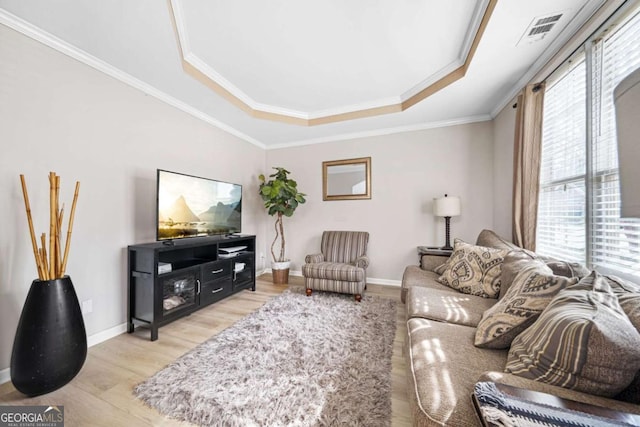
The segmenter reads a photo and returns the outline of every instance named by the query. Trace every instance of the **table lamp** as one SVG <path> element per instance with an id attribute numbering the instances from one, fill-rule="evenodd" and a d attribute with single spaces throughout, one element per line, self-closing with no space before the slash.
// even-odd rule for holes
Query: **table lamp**
<path id="1" fill-rule="evenodd" d="M 434 215 L 440 217 L 444 217 L 446 226 L 446 239 L 445 246 L 440 249 L 445 250 L 452 250 L 453 248 L 450 243 L 450 221 L 451 217 L 460 215 L 461 209 L 460 198 L 455 196 L 449 196 L 445 193 L 444 197 L 434 199 Z"/>

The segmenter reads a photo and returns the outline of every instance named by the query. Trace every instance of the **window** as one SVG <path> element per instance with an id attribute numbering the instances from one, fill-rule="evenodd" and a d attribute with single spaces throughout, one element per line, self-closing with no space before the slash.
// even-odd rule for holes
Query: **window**
<path id="1" fill-rule="evenodd" d="M 541 168 L 537 239 L 537 251 L 542 254 L 583 263 L 607 273 L 634 279 L 640 278 L 640 219 L 620 219 L 620 202 L 613 91 L 617 84 L 640 65 L 640 10 L 635 10 L 623 22 L 611 27 L 597 38 L 593 38 L 548 81 L 544 101 Z"/>
<path id="2" fill-rule="evenodd" d="M 543 130 L 539 204 L 536 246 L 537 252 L 565 260 L 586 263 L 585 237 L 586 233 L 586 200 L 585 196 L 586 178 L 586 88 L 585 84 L 586 66 L 584 55 L 571 63 L 567 72 L 549 86 L 545 93 L 543 113 Z"/>

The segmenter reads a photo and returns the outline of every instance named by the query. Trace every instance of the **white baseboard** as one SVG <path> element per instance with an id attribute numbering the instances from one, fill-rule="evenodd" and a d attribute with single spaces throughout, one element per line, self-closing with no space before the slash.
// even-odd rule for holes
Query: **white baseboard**
<path id="1" fill-rule="evenodd" d="M 401 281 L 399 280 L 382 279 L 378 278 L 367 278 L 367 283 L 370 284 L 395 287 L 401 287 Z"/>
<path id="2" fill-rule="evenodd" d="M 0 384 L 3 384 L 10 381 L 10 370 L 9 368 L 5 368 L 7 369 L 0 370 Z"/>
<path id="3" fill-rule="evenodd" d="M 383 285 L 384 286 L 401 287 L 401 280 L 395 280 L 367 277 L 367 284 Z M 290 270 L 290 276 L 302 277 L 302 270 Z M 265 268 L 261 274 L 271 273 L 271 268 Z"/>
<path id="4" fill-rule="evenodd" d="M 126 332 L 128 324 L 124 323 L 111 328 L 97 333 L 87 337 L 87 343 L 88 347 L 94 346 L 114 337 Z M 0 370 L 0 385 L 10 381 L 11 378 L 10 373 L 10 368 L 5 368 L 7 369 Z"/>
<path id="5" fill-rule="evenodd" d="M 127 331 L 127 323 L 123 323 L 121 324 L 106 330 L 97 333 L 92 335 L 87 338 L 88 348 L 93 346 L 101 343 L 107 340 L 117 336 Z"/>

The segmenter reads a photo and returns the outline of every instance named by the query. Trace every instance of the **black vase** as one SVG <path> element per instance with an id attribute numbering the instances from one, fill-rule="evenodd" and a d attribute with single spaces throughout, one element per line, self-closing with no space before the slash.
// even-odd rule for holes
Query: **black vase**
<path id="1" fill-rule="evenodd" d="M 42 281 L 37 279 L 33 281 L 25 302 L 18 325 L 14 342 L 10 366 L 11 380 L 17 390 L 29 396 L 35 396 L 47 393 L 62 387 L 74 378 L 83 366 L 87 353 L 87 340 L 85 327 L 77 296 L 69 275 L 59 279 Z"/>

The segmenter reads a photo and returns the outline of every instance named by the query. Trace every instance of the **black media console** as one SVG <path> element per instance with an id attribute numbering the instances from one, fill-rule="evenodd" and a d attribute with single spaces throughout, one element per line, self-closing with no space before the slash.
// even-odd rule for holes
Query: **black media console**
<path id="1" fill-rule="evenodd" d="M 227 237 L 196 238 L 173 241 L 170 245 L 165 242 L 158 242 L 128 246 L 128 332 L 132 333 L 137 325 L 146 325 L 151 328 L 151 341 L 157 340 L 159 327 L 242 290 L 247 289 L 255 290 L 255 235 L 234 235 Z"/>

